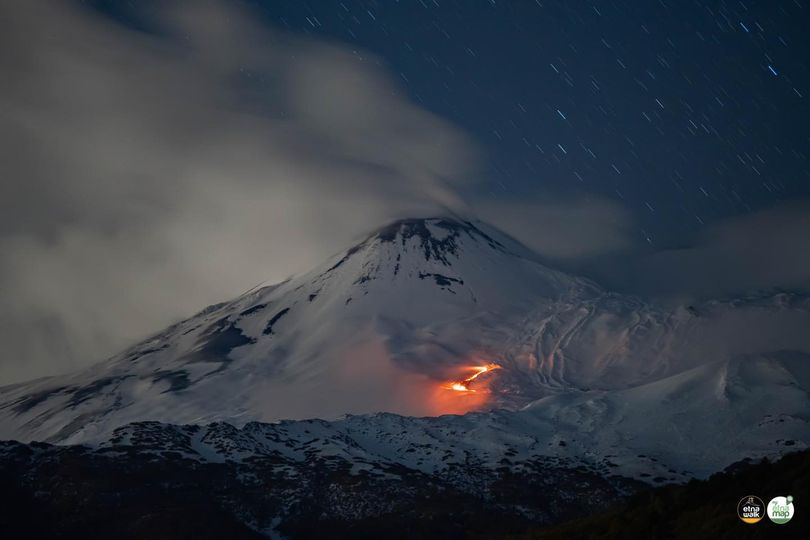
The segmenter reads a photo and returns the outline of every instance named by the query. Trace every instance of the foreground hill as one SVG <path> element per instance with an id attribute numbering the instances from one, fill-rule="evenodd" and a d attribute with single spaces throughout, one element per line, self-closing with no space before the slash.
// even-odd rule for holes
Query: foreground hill
<path id="1" fill-rule="evenodd" d="M 652 538 L 806 538 L 808 515 L 802 502 L 810 500 L 810 451 L 790 454 L 775 463 L 740 463 L 728 472 L 688 483 L 655 488 L 615 476 L 606 478 L 583 468 L 570 468 L 543 460 L 526 461 L 520 471 L 507 465 L 496 469 L 471 465 L 456 467 L 451 475 L 431 474 L 392 464 L 356 471 L 341 457 L 311 457 L 300 461 L 278 454 L 256 455 L 239 460 L 203 461 L 185 456 L 183 437 L 177 437 L 175 450 L 169 451 L 143 440 L 134 446 L 122 440 L 115 447 L 95 448 L 0 442 L 0 530 L 5 538 L 73 539 L 102 537 L 128 539 L 300 538 L 369 539 L 457 538 L 464 539 Z M 736 502 L 746 494 L 756 494 L 766 501 L 777 495 L 793 495 L 797 505 L 796 517 L 786 525 L 778 526 L 766 521 L 746 526 L 736 516 Z"/>

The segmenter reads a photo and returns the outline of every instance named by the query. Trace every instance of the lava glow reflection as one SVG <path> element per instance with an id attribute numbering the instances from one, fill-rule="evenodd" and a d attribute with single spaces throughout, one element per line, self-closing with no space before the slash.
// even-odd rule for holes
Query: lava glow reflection
<path id="1" fill-rule="evenodd" d="M 456 375 L 446 382 L 433 385 L 427 402 L 432 415 L 453 414 L 464 414 L 468 412 L 482 410 L 486 408 L 493 396 L 489 390 L 489 386 L 492 380 L 488 373 L 501 367 L 493 363 L 483 364 L 455 368 Z"/>

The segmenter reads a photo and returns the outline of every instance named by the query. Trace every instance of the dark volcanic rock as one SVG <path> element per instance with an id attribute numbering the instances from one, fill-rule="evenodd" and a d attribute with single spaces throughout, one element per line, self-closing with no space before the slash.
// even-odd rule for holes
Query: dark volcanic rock
<path id="1" fill-rule="evenodd" d="M 458 465 L 433 476 L 401 465 L 380 463 L 365 469 L 343 459 L 308 451 L 304 462 L 283 456 L 279 452 L 244 454 L 240 460 L 194 459 L 193 437 L 216 439 L 215 449 L 224 456 L 237 454 L 239 431 L 226 423 L 202 428 L 187 425 L 181 429 L 146 429 L 122 432 L 103 448 L 0 442 L 0 530 L 5 538 L 85 538 L 101 536 L 112 538 L 253 538 L 271 534 L 294 538 L 332 538 L 462 538 L 521 531 L 539 523 L 553 523 L 574 517 L 577 512 L 601 510 L 642 485 L 625 479 L 605 478 L 586 470 L 568 469 L 538 461 L 524 464 L 523 472 Z M 315 438 L 307 444 L 323 443 Z"/>
<path id="2" fill-rule="evenodd" d="M 289 452 L 256 444 L 259 431 L 273 437 L 264 424 L 252 424 L 242 429 L 223 423 L 200 426 L 174 426 L 156 423 L 138 423 L 119 429 L 109 443 L 95 448 L 0 441 L 0 533 L 3 538 L 257 538 L 264 537 L 307 538 L 580 538 L 590 537 L 709 538 L 718 530 L 733 531 L 732 538 L 767 529 L 772 523 L 743 529 L 733 511 L 740 494 L 755 493 L 767 500 L 776 495 L 792 494 L 797 501 L 807 500 L 810 451 L 792 453 L 776 463 L 743 461 L 708 480 L 654 488 L 634 481 L 539 457 L 521 461 L 508 451 L 496 468 L 460 462 L 433 474 L 395 463 L 354 461 L 319 451 L 326 444 L 351 444 L 348 440 L 318 437 L 315 432 L 321 421 L 311 421 L 303 439 L 290 443 Z M 788 538 L 808 523 L 801 512 L 784 530 Z"/>

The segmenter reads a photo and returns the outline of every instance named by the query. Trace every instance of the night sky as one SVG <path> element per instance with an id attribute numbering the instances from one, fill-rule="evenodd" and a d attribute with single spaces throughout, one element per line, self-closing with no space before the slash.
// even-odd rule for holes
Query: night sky
<path id="1" fill-rule="evenodd" d="M 561 194 L 591 193 L 613 198 L 634 214 L 640 238 L 659 248 L 687 244 L 703 226 L 721 218 L 749 212 L 810 194 L 808 93 L 810 89 L 810 6 L 801 1 L 720 2 L 682 1 L 591 2 L 447 0 L 307 2 L 297 1 L 249 1 L 270 26 L 337 41 L 381 57 L 413 100 L 465 130 L 484 149 L 487 157 L 480 188 L 493 197 L 521 199 L 540 191 Z M 95 6 L 124 23 L 148 31 L 148 18 L 139 3 L 99 2 Z M 263 78 L 247 67 L 241 73 L 260 88 Z"/>

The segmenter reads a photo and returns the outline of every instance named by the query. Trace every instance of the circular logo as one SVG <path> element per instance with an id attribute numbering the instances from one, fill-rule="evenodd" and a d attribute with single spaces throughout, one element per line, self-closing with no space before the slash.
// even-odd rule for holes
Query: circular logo
<path id="1" fill-rule="evenodd" d="M 771 521 L 777 524 L 784 524 L 790 521 L 794 514 L 793 496 L 788 495 L 787 497 L 781 496 L 774 497 L 768 504 L 767 513 Z"/>
<path id="2" fill-rule="evenodd" d="M 745 523 L 752 524 L 759 522 L 765 516 L 765 506 L 762 500 L 756 496 L 750 495 L 740 500 L 737 507 L 737 512 L 740 519 Z"/>

